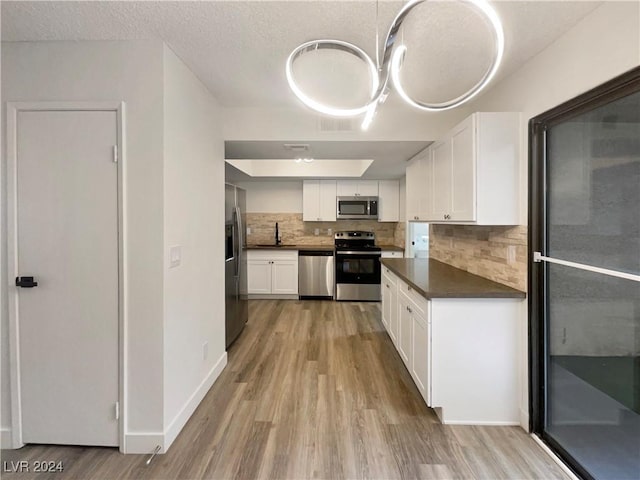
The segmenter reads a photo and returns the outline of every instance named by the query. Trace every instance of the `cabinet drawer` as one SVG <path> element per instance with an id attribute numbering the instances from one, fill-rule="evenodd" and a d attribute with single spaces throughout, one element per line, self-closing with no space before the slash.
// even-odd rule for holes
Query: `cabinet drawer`
<path id="1" fill-rule="evenodd" d="M 381 253 L 381 257 L 384 258 L 403 258 L 403 252 L 397 251 L 382 251 Z"/>
<path id="2" fill-rule="evenodd" d="M 414 288 L 410 286 L 401 280 L 398 279 L 398 290 L 407 296 L 408 299 L 413 303 L 415 307 L 423 313 L 427 312 L 427 300 L 423 296 L 416 292 Z"/>
<path id="3" fill-rule="evenodd" d="M 395 289 L 396 287 L 396 277 L 394 276 L 390 276 L 383 274 L 381 280 L 381 288 L 386 288 L 386 285 L 389 285 L 389 287 Z"/>
<path id="4" fill-rule="evenodd" d="M 382 275 L 388 276 L 390 280 L 395 284 L 398 279 L 396 275 L 387 267 L 383 265 L 382 268 Z"/>

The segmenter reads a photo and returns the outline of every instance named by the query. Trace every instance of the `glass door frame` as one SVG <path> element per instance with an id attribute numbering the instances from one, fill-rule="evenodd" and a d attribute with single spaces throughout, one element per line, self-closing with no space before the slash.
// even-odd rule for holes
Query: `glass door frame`
<path id="1" fill-rule="evenodd" d="M 636 92 L 640 91 L 640 66 L 629 71 L 591 90 L 529 120 L 529 159 L 528 262 L 530 266 L 528 275 L 529 345 L 529 420 L 530 431 L 537 436 L 548 446 L 580 477 L 591 480 L 593 478 L 567 451 L 545 432 L 547 367 L 546 362 L 549 334 L 546 330 L 546 319 L 549 313 L 545 280 L 548 266 L 547 262 L 534 261 L 534 252 L 539 252 L 544 256 L 547 251 L 546 237 L 548 193 L 547 184 L 547 153 L 546 132 L 550 127 Z"/>

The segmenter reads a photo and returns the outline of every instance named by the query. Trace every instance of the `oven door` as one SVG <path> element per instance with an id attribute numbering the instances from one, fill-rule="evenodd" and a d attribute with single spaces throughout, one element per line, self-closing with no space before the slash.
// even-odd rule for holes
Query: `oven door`
<path id="1" fill-rule="evenodd" d="M 336 300 L 359 301 L 380 301 L 381 264 L 380 263 L 381 252 L 370 252 L 354 250 L 338 250 L 335 257 L 336 265 L 336 291 L 335 296 Z"/>

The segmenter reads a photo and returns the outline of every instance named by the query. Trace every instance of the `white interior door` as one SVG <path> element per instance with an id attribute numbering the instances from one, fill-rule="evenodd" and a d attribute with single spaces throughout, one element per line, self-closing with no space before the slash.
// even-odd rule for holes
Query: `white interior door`
<path id="1" fill-rule="evenodd" d="M 117 164 L 113 162 L 113 146 L 117 144 L 117 113 L 113 111 L 19 111 L 17 115 L 16 195 L 17 259 L 16 270 L 20 276 L 33 276 L 38 285 L 34 288 L 18 288 L 17 317 L 20 347 L 20 378 L 23 442 L 114 446 L 118 445 L 118 425 L 115 408 L 119 393 L 118 360 L 118 185 Z"/>

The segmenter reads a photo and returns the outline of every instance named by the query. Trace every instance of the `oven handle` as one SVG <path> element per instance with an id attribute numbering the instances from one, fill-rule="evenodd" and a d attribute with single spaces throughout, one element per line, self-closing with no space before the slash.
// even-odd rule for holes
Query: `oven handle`
<path id="1" fill-rule="evenodd" d="M 381 252 L 361 251 L 338 251 L 337 250 L 336 255 L 367 255 L 372 256 L 379 257 L 381 256 Z"/>

